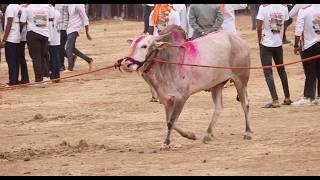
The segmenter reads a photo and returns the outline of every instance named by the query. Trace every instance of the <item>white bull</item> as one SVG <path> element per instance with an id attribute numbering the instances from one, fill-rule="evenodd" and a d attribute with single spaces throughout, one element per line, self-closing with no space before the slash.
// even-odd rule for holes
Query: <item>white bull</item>
<path id="1" fill-rule="evenodd" d="M 247 87 L 250 71 L 249 69 L 220 69 L 196 67 L 184 66 L 178 65 L 152 62 L 156 58 L 171 62 L 205 65 L 232 67 L 250 67 L 250 53 L 249 48 L 245 42 L 237 36 L 223 32 L 215 32 L 203 37 L 190 41 L 186 42 L 184 30 L 177 26 L 169 26 L 161 36 L 142 36 L 131 42 L 131 52 L 128 58 L 122 62 L 122 69 L 128 72 L 138 71 L 150 86 L 154 88 L 158 95 L 161 103 L 165 106 L 166 118 L 168 130 L 167 135 L 161 147 L 168 148 L 170 143 L 170 135 L 173 128 L 181 135 L 186 138 L 195 140 L 196 136 L 193 133 L 182 130 L 175 124 L 186 102 L 191 95 L 204 90 L 211 91 L 213 101 L 215 105 L 215 110 L 206 135 L 203 139 L 204 142 L 211 141 L 213 136 L 212 129 L 223 109 L 222 92 L 225 83 L 230 79 L 234 81 L 238 95 L 238 99 L 241 103 L 244 111 L 246 124 L 245 129 L 244 139 L 251 139 L 251 131 L 249 123 L 249 101 L 247 91 Z"/>

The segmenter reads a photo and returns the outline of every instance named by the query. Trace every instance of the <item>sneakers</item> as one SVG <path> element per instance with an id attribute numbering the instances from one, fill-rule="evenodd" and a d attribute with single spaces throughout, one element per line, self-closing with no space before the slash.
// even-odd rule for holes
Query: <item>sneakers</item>
<path id="1" fill-rule="evenodd" d="M 294 101 L 291 105 L 295 106 L 308 105 L 312 105 L 312 102 L 310 98 L 303 97 L 298 100 Z"/>
<path id="2" fill-rule="evenodd" d="M 320 105 L 320 97 L 317 97 L 316 99 L 312 101 L 312 104 L 316 105 Z"/>

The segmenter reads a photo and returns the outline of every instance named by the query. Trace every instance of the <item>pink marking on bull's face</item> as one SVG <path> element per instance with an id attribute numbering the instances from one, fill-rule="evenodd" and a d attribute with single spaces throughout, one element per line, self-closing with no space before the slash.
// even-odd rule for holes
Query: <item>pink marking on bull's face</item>
<path id="1" fill-rule="evenodd" d="M 131 46 L 131 51 L 129 56 L 130 58 L 133 54 L 134 55 L 135 52 L 137 48 L 139 42 L 147 36 L 141 35 L 143 36 L 138 36 L 140 37 L 136 38 L 136 40 L 134 40 Z"/>
<path id="2" fill-rule="evenodd" d="M 135 62 L 144 62 L 145 60 L 151 45 L 153 44 L 155 40 L 154 36 L 145 36 L 144 35 L 137 37 L 131 44 L 131 48 L 129 56 L 128 55 L 129 58 L 122 62 L 122 66 L 123 70 L 130 72 L 132 71 L 136 71 L 139 67 L 139 65 Z"/>

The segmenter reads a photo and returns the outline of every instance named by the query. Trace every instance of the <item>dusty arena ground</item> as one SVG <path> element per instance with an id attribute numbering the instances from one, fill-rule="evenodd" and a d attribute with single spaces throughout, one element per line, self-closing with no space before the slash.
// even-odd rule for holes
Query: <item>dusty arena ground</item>
<path id="1" fill-rule="evenodd" d="M 172 150 L 164 152 L 158 150 L 166 133 L 165 115 L 162 105 L 149 102 L 150 95 L 148 86 L 136 73 L 128 74 L 113 70 L 107 70 L 93 74 L 66 80 L 58 84 L 49 85 L 44 88 L 34 87 L 2 92 L 3 98 L 0 105 L 0 175 L 320 175 L 320 106 L 291 107 L 283 106 L 277 109 L 265 109 L 261 107 L 270 101 L 270 96 L 261 70 L 252 70 L 249 86 L 249 94 L 251 102 L 251 123 L 254 134 L 252 141 L 242 140 L 245 126 L 243 112 L 239 103 L 235 101 L 236 93 L 234 86 L 224 89 L 224 101 L 225 109 L 215 128 L 215 140 L 209 144 L 203 144 L 202 140 L 213 112 L 213 104 L 209 93 L 201 92 L 190 98 L 178 122 L 180 126 L 196 133 L 199 140 L 191 141 L 180 137 L 175 131 L 172 135 Z M 88 41 L 83 33 L 76 45 L 95 59 L 95 68 L 99 68 L 112 64 L 117 59 L 127 55 L 129 48 L 125 41 L 142 33 L 143 22 L 108 21 L 93 22 L 91 26 L 92 41 Z M 249 16 L 240 15 L 237 20 L 238 28 L 242 37 L 248 41 L 252 51 L 252 66 L 260 65 L 259 53 L 256 42 L 256 33 L 251 30 Z M 302 66 L 298 64 L 287 67 L 291 93 L 293 99 L 300 97 L 303 89 L 304 79 Z M 289 62 L 299 59 L 293 53 L 292 46 L 284 45 L 285 62 Z M 2 56 L 0 82 L 7 83 L 7 66 Z M 78 59 L 75 73 L 87 72 L 87 63 Z M 283 94 L 278 74 L 274 71 L 279 96 L 283 99 Z M 290 26 L 288 34 L 289 39 L 293 40 L 293 26 Z M 32 64 L 28 56 L 29 71 L 33 81 Z"/>

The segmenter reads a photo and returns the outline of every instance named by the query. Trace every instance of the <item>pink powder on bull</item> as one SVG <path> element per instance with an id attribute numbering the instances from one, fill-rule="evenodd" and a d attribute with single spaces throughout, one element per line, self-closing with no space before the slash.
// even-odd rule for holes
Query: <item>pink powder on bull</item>
<path id="1" fill-rule="evenodd" d="M 179 63 L 185 64 L 196 64 L 199 62 L 197 62 L 199 58 L 199 54 L 196 43 L 197 42 L 191 41 L 184 43 L 185 49 L 185 55 L 180 55 Z M 189 66 L 185 66 L 182 65 L 178 66 L 178 71 L 180 78 L 183 78 L 184 74 L 185 76 L 186 71 L 190 70 L 192 68 Z"/>
<path id="2" fill-rule="evenodd" d="M 147 36 L 141 35 L 143 36 L 140 36 L 134 41 L 132 46 L 131 47 L 131 52 L 129 56 L 130 58 L 133 54 L 134 55 L 136 49 L 139 42 Z"/>

